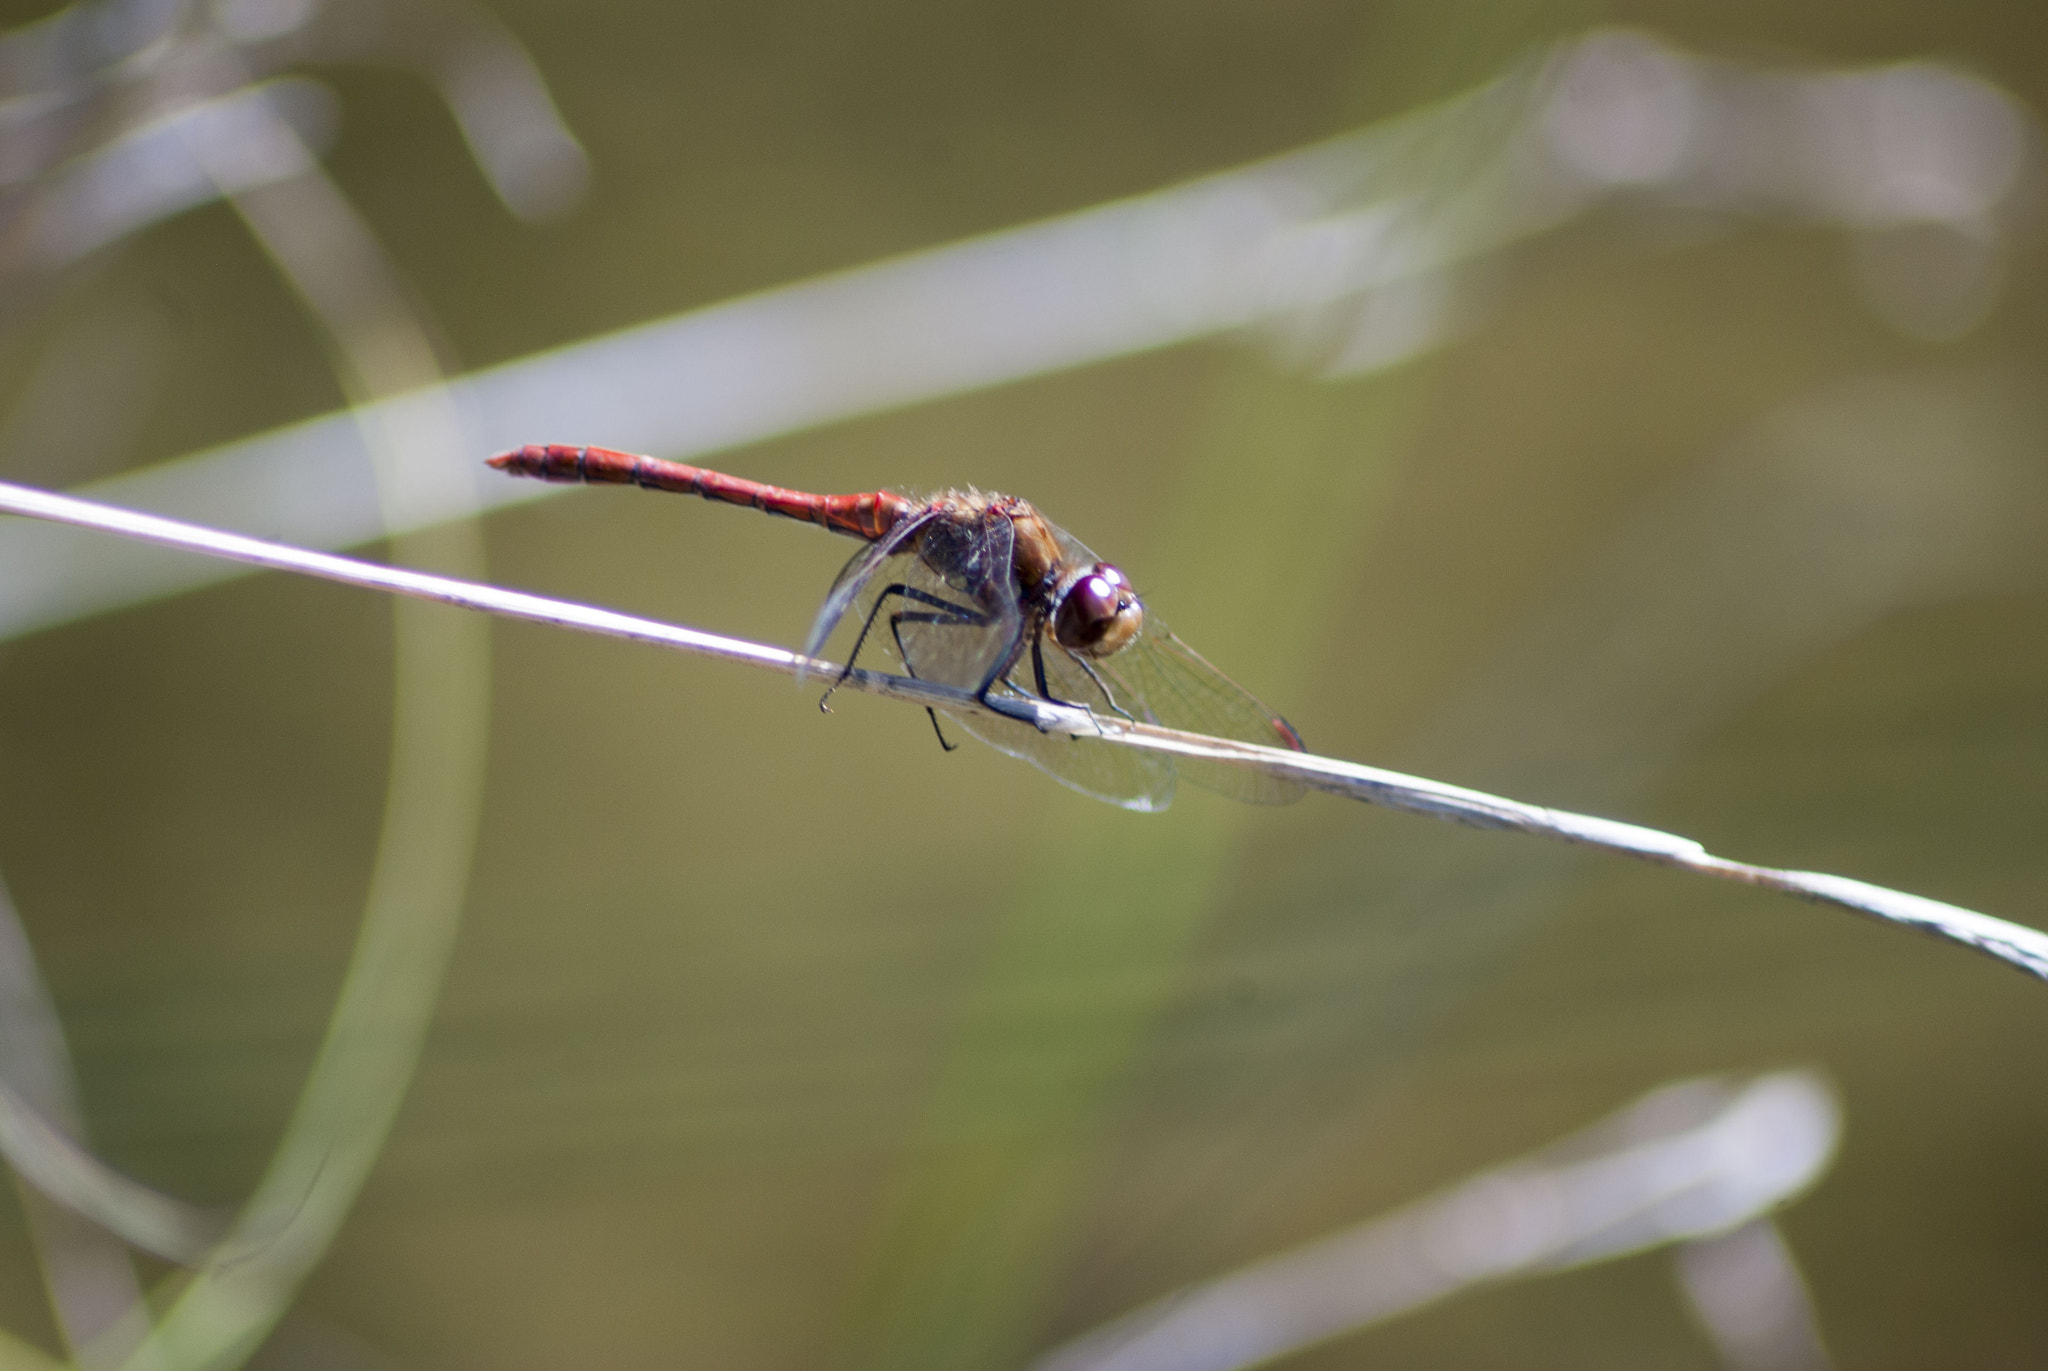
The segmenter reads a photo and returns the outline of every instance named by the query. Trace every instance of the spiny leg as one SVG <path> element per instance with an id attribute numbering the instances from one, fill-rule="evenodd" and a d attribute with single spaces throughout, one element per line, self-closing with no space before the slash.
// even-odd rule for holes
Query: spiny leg
<path id="1" fill-rule="evenodd" d="M 926 613 L 900 613 L 892 615 L 889 621 L 892 635 L 907 673 L 914 679 L 918 679 L 908 651 L 901 638 L 900 627 L 904 622 L 919 623 L 941 626 L 973 626 L 986 621 L 975 612 L 962 610 L 955 606 L 956 613 L 946 615 Z M 927 706 L 927 713 L 943 750 L 949 752 L 958 747 L 946 739 L 932 707 Z"/>
<path id="2" fill-rule="evenodd" d="M 1049 688 L 1043 660 L 1043 635 L 1034 636 L 1031 648 L 1031 654 L 1035 681 L 1037 686 L 1038 694 L 1049 702 L 1068 707 L 1086 708 L 1086 706 L 1075 702 L 1063 700 L 1053 695 Z"/>
<path id="3" fill-rule="evenodd" d="M 872 606 L 845 664 L 819 701 L 821 712 L 829 713 L 829 699 L 852 673 L 859 654 L 885 603 L 893 595 L 933 606 L 960 617 L 960 622 L 970 624 L 977 622 L 977 612 L 945 601 L 904 583 L 895 583 L 883 589 Z M 897 647 L 901 650 L 900 636 Z M 910 665 L 905 657 L 906 669 Z"/>
<path id="4" fill-rule="evenodd" d="M 1133 724 L 1140 722 L 1117 703 L 1114 693 L 1109 690 L 1107 684 L 1090 664 L 1078 654 L 1069 653 L 1070 657 L 1076 662 L 1097 686 L 1111 710 Z"/>
<path id="5" fill-rule="evenodd" d="M 974 693 L 976 698 L 986 706 L 989 692 L 997 681 L 1005 680 L 1021 654 L 1025 628 L 1023 616 L 1013 614 L 1009 639 L 1002 651 L 993 658 L 992 664 Z"/>
<path id="6" fill-rule="evenodd" d="M 881 600 L 892 593 L 944 610 L 945 614 L 900 613 L 891 617 L 891 628 L 906 669 L 913 679 L 918 679 L 900 637 L 900 625 L 907 622 L 946 626 L 985 627 L 997 616 L 944 600 L 899 583 L 887 588 L 878 599 L 860 638 L 865 636 L 881 606 Z M 1015 618 L 1008 641 L 974 691 L 974 697 L 986 706 L 988 692 L 998 680 L 1004 680 L 1021 653 L 1023 626 L 1021 618 Z M 852 668 L 852 658 L 842 671 L 841 680 Z"/>
<path id="7" fill-rule="evenodd" d="M 1063 700 L 1051 693 L 1044 667 L 1043 652 L 1043 635 L 1033 639 L 1032 650 L 1034 673 L 1040 696 L 1053 703 L 1092 711 L 1092 707 L 1082 703 Z M 1116 697 L 1107 684 L 1086 659 L 1069 651 L 1068 656 L 1085 672 L 1098 689 L 1109 709 L 1131 723 L 1139 722 L 1117 703 Z"/>
<path id="8" fill-rule="evenodd" d="M 898 613 L 890 617 L 891 631 L 906 669 L 913 679 L 918 679 L 910 654 L 901 637 L 900 628 L 905 623 L 941 626 L 985 627 L 996 617 L 985 612 L 945 601 L 906 588 L 905 596 L 940 608 L 944 613 Z M 988 693 L 999 679 L 1017 689 L 1006 677 L 1021 651 L 1022 621 L 1013 617 L 1013 627 L 1008 641 L 975 691 L 975 698 L 988 708 Z M 929 706 L 927 711 L 943 747 L 950 752 L 955 746 L 946 740 L 934 712 Z"/>

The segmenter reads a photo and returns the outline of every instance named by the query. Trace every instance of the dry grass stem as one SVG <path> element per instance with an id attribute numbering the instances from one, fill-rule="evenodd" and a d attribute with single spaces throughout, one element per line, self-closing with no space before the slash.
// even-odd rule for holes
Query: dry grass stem
<path id="1" fill-rule="evenodd" d="M 1631 824 L 1557 810 L 1346 761 L 1121 721 L 1046 702 L 981 701 L 962 690 L 856 668 L 846 674 L 845 687 L 922 706 L 1003 714 L 1047 730 L 1106 743 L 1247 767 L 1349 798 L 1476 827 L 1529 833 L 1838 906 L 1971 947 L 2048 980 L 2048 934 L 1946 903 L 1838 876 L 1757 866 L 1713 856 L 1694 840 Z M 839 666 L 788 651 L 570 602 L 297 548 L 0 482 L 0 511 L 50 520 L 209 555 L 480 611 L 731 660 L 793 676 L 838 674 Z"/>

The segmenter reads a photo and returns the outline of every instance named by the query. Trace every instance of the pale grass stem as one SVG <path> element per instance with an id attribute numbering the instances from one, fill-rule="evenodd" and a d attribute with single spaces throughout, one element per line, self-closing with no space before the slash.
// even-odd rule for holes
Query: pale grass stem
<path id="1" fill-rule="evenodd" d="M 857 668 L 846 674 L 845 687 L 917 705 L 1005 715 L 1104 745 L 1123 746 L 1245 767 L 1353 799 L 1477 827 L 1524 832 L 1842 907 L 1968 946 L 2048 980 L 2048 934 L 1946 903 L 1839 876 L 1758 866 L 1713 856 L 1695 841 L 1644 827 L 1544 807 L 1340 760 L 1099 717 L 1085 710 L 1036 701 L 982 702 L 965 691 Z M 519 619 L 641 642 L 733 661 L 793 676 L 835 676 L 841 668 L 785 650 L 556 599 L 278 544 L 8 483 L 0 483 L 0 511 L 63 523 L 275 570 L 282 570 Z"/>

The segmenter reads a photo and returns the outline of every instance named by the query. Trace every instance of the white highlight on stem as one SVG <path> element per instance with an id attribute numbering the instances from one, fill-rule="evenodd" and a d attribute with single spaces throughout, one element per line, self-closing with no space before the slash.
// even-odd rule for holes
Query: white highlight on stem
<path id="1" fill-rule="evenodd" d="M 1949 904 L 1839 876 L 1755 866 L 1714 856 L 1695 841 L 1640 826 L 1562 811 L 1346 761 L 1095 716 L 1086 710 L 1039 701 L 979 701 L 966 691 L 855 668 L 844 682 L 850 688 L 923 706 L 1004 714 L 1050 730 L 1119 745 L 1249 767 L 1341 796 L 1477 827 L 1525 832 L 1839 906 L 1974 948 L 2048 980 L 2048 934 Z M 743 663 L 789 675 L 834 675 L 839 667 L 785 650 L 550 598 L 270 542 L 8 483 L 0 483 L 0 511 L 86 528 L 164 546 L 519 619 L 642 642 Z"/>

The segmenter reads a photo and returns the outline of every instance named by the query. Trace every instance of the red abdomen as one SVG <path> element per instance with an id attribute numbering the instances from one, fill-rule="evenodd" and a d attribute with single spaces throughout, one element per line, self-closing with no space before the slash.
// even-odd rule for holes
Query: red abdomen
<path id="1" fill-rule="evenodd" d="M 780 488 L 702 468 L 595 447 L 534 444 L 509 451 L 489 459 L 489 465 L 512 474 L 556 482 L 639 485 L 644 488 L 684 493 L 758 509 L 871 541 L 882 537 L 915 506 L 907 498 L 885 491 L 846 495 L 823 495 Z"/>

